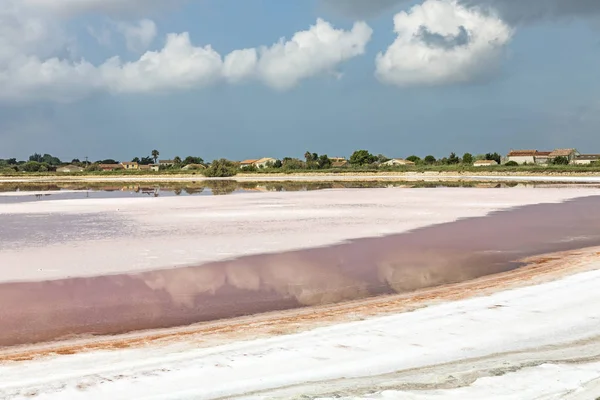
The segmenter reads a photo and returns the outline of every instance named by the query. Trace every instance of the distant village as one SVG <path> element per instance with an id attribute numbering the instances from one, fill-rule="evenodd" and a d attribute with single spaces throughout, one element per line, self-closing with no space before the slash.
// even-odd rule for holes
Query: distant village
<path id="1" fill-rule="evenodd" d="M 382 155 L 374 155 L 365 150 L 357 150 L 349 158 L 341 157 L 333 157 L 306 152 L 303 159 L 286 157 L 282 159 L 267 157 L 238 161 L 222 160 L 232 167 L 237 168 L 242 172 L 250 172 L 263 169 L 274 169 L 283 168 L 289 170 L 347 168 L 355 166 L 385 168 L 422 165 L 454 165 L 459 164 L 477 167 L 491 167 L 500 165 L 511 166 L 527 165 L 532 166 L 567 165 L 600 165 L 600 154 L 581 154 L 577 149 L 557 149 L 550 151 L 528 150 L 512 150 L 504 157 L 495 152 L 476 156 L 466 153 L 461 157 L 452 152 L 450 156 L 437 159 L 430 155 L 423 158 L 412 156 L 404 158 L 389 158 Z M 165 160 L 158 159 L 159 152 L 154 149 L 151 156 L 120 162 L 112 160 L 103 160 L 92 163 L 75 159 L 68 163 L 63 163 L 57 158 L 47 154 L 33 154 L 28 161 L 4 160 L 0 159 L 0 171 L 9 169 L 26 172 L 38 172 L 55 171 L 61 173 L 69 173 L 101 171 L 159 171 L 175 169 L 185 171 L 207 169 L 212 163 L 205 163 L 202 158 L 189 156 L 184 159 L 177 157 Z"/>

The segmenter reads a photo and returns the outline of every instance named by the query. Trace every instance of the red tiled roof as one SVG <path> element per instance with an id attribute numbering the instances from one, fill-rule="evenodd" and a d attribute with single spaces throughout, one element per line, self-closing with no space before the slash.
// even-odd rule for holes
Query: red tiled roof
<path id="1" fill-rule="evenodd" d="M 550 153 L 550 157 L 567 157 L 571 156 L 571 154 L 575 152 L 575 149 L 556 149 Z"/>
<path id="2" fill-rule="evenodd" d="M 537 150 L 511 150 L 508 155 L 509 157 L 514 156 L 512 157 L 525 156 L 534 156 L 538 153 Z"/>

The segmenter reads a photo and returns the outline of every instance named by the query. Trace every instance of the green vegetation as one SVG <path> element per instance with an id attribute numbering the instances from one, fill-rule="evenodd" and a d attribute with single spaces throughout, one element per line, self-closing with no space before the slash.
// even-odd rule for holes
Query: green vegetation
<path id="1" fill-rule="evenodd" d="M 225 159 L 222 159 L 213 161 L 209 167 L 202 172 L 207 177 L 230 177 L 236 175 L 238 171 L 238 167 L 232 162 Z"/>
<path id="2" fill-rule="evenodd" d="M 172 162 L 156 165 L 160 152 L 155 149 L 148 156 L 134 157 L 131 162 L 139 163 L 140 169 L 124 169 L 116 159 L 105 159 L 91 162 L 74 159 L 68 163 L 48 154 L 35 153 L 26 160 L 20 161 L 14 158 L 0 159 L 0 174 L 5 176 L 30 175 L 52 175 L 57 173 L 57 168 L 69 164 L 83 168 L 82 172 L 61 172 L 61 175 L 145 175 L 159 173 L 169 175 L 195 175 L 201 173 L 208 177 L 230 177 L 239 173 L 252 174 L 302 174 L 319 173 L 340 174 L 344 173 L 355 174 L 367 173 L 374 174 L 379 172 L 396 173 L 410 172 L 415 173 L 433 172 L 448 173 L 495 173 L 551 174 L 600 173 L 600 162 L 584 165 L 570 165 L 568 157 L 556 157 L 547 165 L 526 164 L 520 165 L 513 161 L 502 163 L 502 156 L 496 152 L 477 155 L 465 152 L 460 158 L 455 152 L 438 159 L 431 154 L 421 158 L 415 154 L 405 158 L 415 165 L 384 165 L 390 159 L 383 154 L 375 155 L 364 149 L 354 151 L 348 159 L 330 158 L 327 154 L 305 151 L 303 158 L 286 157 L 258 165 L 246 165 L 241 168 L 239 162 L 221 159 L 208 163 L 198 156 L 173 157 Z M 476 160 L 494 160 L 501 165 L 483 166 L 472 166 Z"/>

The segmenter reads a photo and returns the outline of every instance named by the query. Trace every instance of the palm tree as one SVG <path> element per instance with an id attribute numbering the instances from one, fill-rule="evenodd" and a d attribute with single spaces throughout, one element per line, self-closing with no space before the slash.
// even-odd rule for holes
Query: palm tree
<path id="1" fill-rule="evenodd" d="M 156 150 L 152 150 L 152 153 L 151 153 L 154 160 L 155 165 L 157 162 L 157 160 L 159 156 L 159 151 L 155 149 Z"/>

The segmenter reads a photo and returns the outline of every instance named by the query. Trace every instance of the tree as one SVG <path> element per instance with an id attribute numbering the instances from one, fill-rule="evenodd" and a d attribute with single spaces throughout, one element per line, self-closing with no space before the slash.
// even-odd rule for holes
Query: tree
<path id="1" fill-rule="evenodd" d="M 420 157 L 419 157 L 415 155 L 412 155 L 406 158 L 407 162 L 408 161 L 414 162 L 415 164 L 421 161 Z M 435 158 L 434 161 L 432 162 L 435 162 Z"/>
<path id="2" fill-rule="evenodd" d="M 139 157 L 134 157 L 131 162 L 134 162 L 139 164 L 141 160 L 140 159 Z"/>
<path id="3" fill-rule="evenodd" d="M 552 164 L 557 165 L 567 165 L 569 164 L 569 160 L 567 157 L 563 156 L 557 156 L 559 157 L 555 157 L 552 161 Z"/>
<path id="4" fill-rule="evenodd" d="M 81 163 L 82 162 L 78 159 L 76 158 L 72 160 L 71 163 L 71 164 L 76 165 Z"/>
<path id="5" fill-rule="evenodd" d="M 319 169 L 326 169 L 331 168 L 332 163 L 328 156 L 326 155 L 320 155 L 317 161 Z"/>
<path id="6" fill-rule="evenodd" d="M 353 165 L 358 166 L 362 166 L 371 164 L 377 161 L 377 157 L 373 155 L 366 150 L 356 150 L 351 156 L 349 162 Z"/>
<path id="7" fill-rule="evenodd" d="M 53 166 L 59 165 L 62 163 L 60 159 L 49 154 L 44 154 L 42 158 L 42 162 Z"/>
<path id="8" fill-rule="evenodd" d="M 230 177 L 236 175 L 238 171 L 238 169 L 234 163 L 228 160 L 224 159 L 220 159 L 212 162 L 208 168 L 203 171 L 204 175 L 208 177 Z"/>
<path id="9" fill-rule="evenodd" d="M 101 169 L 99 164 L 90 164 L 89 166 L 85 168 L 85 171 L 90 172 L 95 172 L 103 170 Z"/>
<path id="10" fill-rule="evenodd" d="M 173 161 L 175 165 L 176 166 L 180 166 L 182 163 L 182 161 L 180 157 L 179 156 L 175 156 L 177 157 L 174 157 Z"/>
<path id="11" fill-rule="evenodd" d="M 502 158 L 498 153 L 494 152 L 495 153 L 488 153 L 485 155 L 485 159 L 488 160 L 493 160 L 497 162 L 499 164 L 501 164 Z"/>
<path id="12" fill-rule="evenodd" d="M 473 164 L 473 155 L 469 153 L 465 153 L 462 158 L 462 162 L 465 164 Z"/>
<path id="13" fill-rule="evenodd" d="M 153 159 L 154 159 L 154 163 L 156 164 L 159 156 L 160 155 L 159 151 L 155 149 L 156 150 L 152 150 L 151 154 Z"/>
<path id="14" fill-rule="evenodd" d="M 141 165 L 149 165 L 154 163 L 153 158 L 148 156 L 146 157 L 142 157 L 139 163 Z"/>
<path id="15" fill-rule="evenodd" d="M 17 158 L 10 158 L 6 160 L 9 166 L 10 165 L 17 165 L 18 163 L 16 159 Z"/>
<path id="16" fill-rule="evenodd" d="M 37 161 L 30 161 L 28 162 L 27 162 L 21 166 L 21 170 L 25 172 L 40 172 L 41 169 L 43 171 L 41 172 L 48 171 L 47 165 Z"/>
<path id="17" fill-rule="evenodd" d="M 458 164 L 460 163 L 460 159 L 453 151 L 448 158 L 447 161 L 448 166 L 449 165 L 453 165 Z"/>
<path id="18" fill-rule="evenodd" d="M 31 161 L 41 163 L 43 161 L 43 157 L 42 155 L 38 153 L 35 153 L 29 157 L 29 161 Z"/>
<path id="19" fill-rule="evenodd" d="M 113 159 L 106 159 L 104 160 L 100 160 L 96 162 L 99 164 L 118 164 L 118 161 L 117 161 Z"/>
<path id="20" fill-rule="evenodd" d="M 273 168 L 281 168 L 283 166 L 282 161 L 278 159 L 279 160 L 276 160 L 273 164 Z"/>
<path id="21" fill-rule="evenodd" d="M 382 154 L 378 154 L 377 157 L 377 162 L 382 163 L 384 163 L 390 160 L 389 158 Z"/>
<path id="22" fill-rule="evenodd" d="M 516 162 L 511 160 L 504 164 L 506 166 L 513 167 L 518 166 L 520 165 Z"/>
<path id="23" fill-rule="evenodd" d="M 428 165 L 432 165 L 432 164 L 436 163 L 436 158 L 432 155 L 427 155 L 424 159 L 424 163 Z"/>
<path id="24" fill-rule="evenodd" d="M 282 162 L 282 165 L 283 169 L 290 170 L 295 170 L 302 169 L 306 168 L 306 163 L 300 160 L 295 158 L 285 157 Z"/>
<path id="25" fill-rule="evenodd" d="M 194 164 L 203 164 L 204 162 L 204 160 L 200 157 L 187 156 L 183 161 L 184 166 L 185 165 Z"/>

